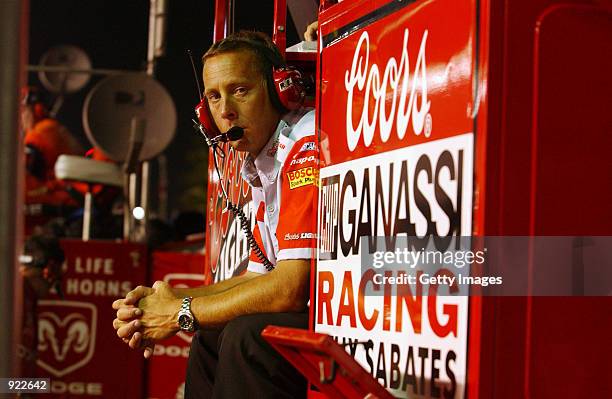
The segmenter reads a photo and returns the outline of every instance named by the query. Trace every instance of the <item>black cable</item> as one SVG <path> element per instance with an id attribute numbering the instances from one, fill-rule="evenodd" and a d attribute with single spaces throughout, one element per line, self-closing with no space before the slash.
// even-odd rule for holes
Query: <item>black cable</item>
<path id="1" fill-rule="evenodd" d="M 214 166 L 221 186 L 221 190 L 227 204 L 226 208 L 229 210 L 239 219 L 241 228 L 245 234 L 250 247 L 269 273 L 271 271 L 275 268 L 265 255 L 262 250 L 258 245 L 254 237 L 250 228 L 250 224 L 244 212 L 236 205 L 231 202 L 228 196 L 223 183 L 222 176 L 219 169 L 217 157 L 224 158 L 225 154 L 222 148 L 218 144 L 218 142 L 214 142 L 208 145 L 210 145 L 212 149 Z"/>
<path id="2" fill-rule="evenodd" d="M 258 257 L 263 264 L 267 271 L 271 271 L 275 268 L 267 258 L 259 246 L 254 238 L 252 233 L 249 227 L 248 221 L 243 211 L 233 204 L 228 200 L 228 209 L 232 211 L 235 216 L 239 218 L 241 227 L 245 233 L 247 237 L 247 241 L 257 257 Z"/>

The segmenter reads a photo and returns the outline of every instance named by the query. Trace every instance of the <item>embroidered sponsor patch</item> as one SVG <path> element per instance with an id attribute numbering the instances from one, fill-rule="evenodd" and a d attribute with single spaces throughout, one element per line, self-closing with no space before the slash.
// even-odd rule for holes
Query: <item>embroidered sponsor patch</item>
<path id="1" fill-rule="evenodd" d="M 267 155 L 271 157 L 275 156 L 279 149 L 284 149 L 285 147 L 285 145 L 281 143 L 280 143 L 278 139 L 276 139 L 273 143 L 271 147 L 267 152 Z"/>
<path id="2" fill-rule="evenodd" d="M 284 236 L 284 240 L 287 241 L 297 240 L 302 239 L 316 239 L 317 237 L 317 233 L 307 232 L 303 232 L 301 233 L 288 233 Z"/>
<path id="3" fill-rule="evenodd" d="M 290 166 L 295 165 L 300 165 L 307 162 L 313 162 L 316 160 L 315 156 L 311 155 L 311 156 L 299 158 L 297 159 L 292 159 L 290 163 Z"/>
<path id="4" fill-rule="evenodd" d="M 299 151 L 300 152 L 307 151 L 311 151 L 316 149 L 316 147 L 315 142 L 307 142 L 305 143 L 304 143 Z"/>
<path id="5" fill-rule="evenodd" d="M 293 189 L 309 185 L 317 184 L 319 171 L 318 168 L 310 166 L 311 167 L 307 167 L 288 172 L 287 175 L 289 183 L 290 189 Z"/>
<path id="6" fill-rule="evenodd" d="M 291 77 L 289 77 L 283 80 L 279 83 L 279 87 L 281 92 L 286 90 L 290 88 L 293 84 Z"/>

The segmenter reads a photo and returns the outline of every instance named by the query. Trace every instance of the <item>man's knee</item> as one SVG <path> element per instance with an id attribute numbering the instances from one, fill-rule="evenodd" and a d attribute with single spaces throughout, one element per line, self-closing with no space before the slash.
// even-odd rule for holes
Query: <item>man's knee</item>
<path id="1" fill-rule="evenodd" d="M 260 336 L 263 329 L 269 325 L 278 325 L 297 328 L 307 328 L 307 324 L 308 318 L 307 314 L 295 313 L 265 313 L 240 316 L 227 323 L 220 338 L 219 347 L 220 353 L 229 350 L 233 351 L 238 350 L 244 355 L 248 353 L 252 355 L 254 350 L 258 352 L 262 349 L 266 352 L 277 352 Z"/>
<path id="2" fill-rule="evenodd" d="M 221 353 L 225 349 L 230 349 L 243 348 L 248 344 L 264 342 L 260 335 L 262 330 L 269 324 L 266 320 L 265 315 L 259 314 L 251 315 L 240 316 L 227 323 L 220 338 L 219 347 Z"/>
<path id="3" fill-rule="evenodd" d="M 204 357 L 211 357 L 216 358 L 217 356 L 219 337 L 220 331 L 214 331 L 198 330 L 193 336 L 191 341 L 189 357 L 190 361 L 203 358 Z"/>

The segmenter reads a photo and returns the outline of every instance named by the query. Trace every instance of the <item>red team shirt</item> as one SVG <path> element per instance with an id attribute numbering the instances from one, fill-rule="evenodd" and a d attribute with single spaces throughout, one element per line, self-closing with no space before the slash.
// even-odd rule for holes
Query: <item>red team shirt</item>
<path id="1" fill-rule="evenodd" d="M 253 233 L 258 245 L 273 265 L 282 260 L 295 259 L 312 259 L 315 253 L 316 237 L 316 201 L 318 194 L 319 150 L 315 133 L 315 111 L 300 110 L 284 116 L 270 140 L 255 159 L 248 155 L 242 169 L 242 176 L 252 189 L 253 208 L 256 212 L 256 221 Z M 267 273 L 266 269 L 252 250 L 249 259 L 248 270 L 259 273 Z"/>

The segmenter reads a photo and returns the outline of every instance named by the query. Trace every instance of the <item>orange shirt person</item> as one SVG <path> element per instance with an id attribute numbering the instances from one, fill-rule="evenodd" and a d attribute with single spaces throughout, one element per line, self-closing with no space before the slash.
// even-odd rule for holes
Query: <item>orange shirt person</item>
<path id="1" fill-rule="evenodd" d="M 25 200 L 26 204 L 41 204 L 58 206 L 67 205 L 77 205 L 65 188 L 65 184 L 60 181 L 56 180 L 54 170 L 55 163 L 60 154 L 80 155 L 84 152 L 79 144 L 64 126 L 54 119 L 50 117 L 46 108 L 40 99 L 40 94 L 37 90 L 29 88 L 25 94 L 21 116 L 23 130 L 25 134 L 24 143 L 26 147 L 26 191 Z"/>

